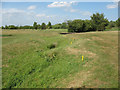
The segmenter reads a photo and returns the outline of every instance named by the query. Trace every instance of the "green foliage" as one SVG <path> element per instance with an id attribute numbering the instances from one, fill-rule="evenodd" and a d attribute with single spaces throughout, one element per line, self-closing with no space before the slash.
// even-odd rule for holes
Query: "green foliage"
<path id="1" fill-rule="evenodd" d="M 102 31 L 105 30 L 105 26 L 107 26 L 109 22 L 108 20 L 104 18 L 104 14 L 102 13 L 103 14 L 95 13 L 97 14 L 93 14 L 91 17 L 91 19 L 94 29 L 98 31 Z"/>
<path id="2" fill-rule="evenodd" d="M 106 25 L 106 29 L 110 29 L 116 26 L 116 22 L 114 21 L 110 21 L 108 25 L 107 27 Z"/>
<path id="3" fill-rule="evenodd" d="M 67 29 L 68 27 L 68 26 L 66 22 L 63 22 L 61 26 L 61 29 Z"/>
<path id="4" fill-rule="evenodd" d="M 119 17 L 116 21 L 116 25 L 120 28 L 120 19 Z"/>
<path id="5" fill-rule="evenodd" d="M 33 27 L 33 29 L 37 29 L 37 22 L 34 22 Z"/>
<path id="6" fill-rule="evenodd" d="M 36 23 L 38 22 L 34 22 L 33 25 L 33 26 L 26 25 L 24 26 L 19 26 L 9 25 L 8 27 L 6 24 L 4 28 L 3 26 L 0 28 L 5 29 L 68 29 L 68 32 L 82 32 L 97 31 L 103 31 L 103 30 L 112 28 L 118 26 L 116 27 L 120 27 L 120 19 L 119 17 L 117 21 L 116 19 L 116 23 L 115 21 L 111 21 L 109 22 L 107 18 L 104 18 L 104 14 L 102 13 L 103 14 L 95 13 L 97 14 L 94 14 L 91 16 L 91 20 L 83 20 L 79 19 L 75 20 L 71 21 L 73 20 L 68 20 L 67 22 L 59 23 L 60 24 L 51 25 L 51 24 L 50 20 L 47 25 L 44 23 L 42 23 L 42 25 Z"/>
<path id="7" fill-rule="evenodd" d="M 33 27 L 31 26 L 26 25 L 24 26 L 17 27 L 20 29 L 33 29 Z"/>
<path id="8" fill-rule="evenodd" d="M 61 29 L 61 24 L 56 24 L 51 27 L 54 29 Z"/>
<path id="9" fill-rule="evenodd" d="M 84 32 L 85 30 L 85 24 L 83 20 L 74 20 L 71 22 L 72 21 L 68 21 L 68 25 L 69 27 L 68 28 L 68 32 Z"/>
<path id="10" fill-rule="evenodd" d="M 17 27 L 13 25 L 9 25 L 9 27 L 7 28 L 12 29 L 17 29 Z"/>
<path id="11" fill-rule="evenodd" d="M 52 27 L 51 22 L 49 20 L 47 27 L 49 29 L 53 28 Z"/>
<path id="12" fill-rule="evenodd" d="M 120 31 L 120 29 L 118 27 L 114 27 L 110 28 L 106 27 L 105 31 Z"/>
<path id="13" fill-rule="evenodd" d="M 94 30 L 91 20 L 84 20 L 85 26 L 85 30 L 83 31 L 94 31 Z"/>
<path id="14" fill-rule="evenodd" d="M 46 29 L 46 25 L 47 24 L 43 23 L 42 22 L 41 29 Z"/>
<path id="15" fill-rule="evenodd" d="M 41 25 L 39 23 L 37 26 L 38 29 L 41 29 Z"/>
<path id="16" fill-rule="evenodd" d="M 1 28 L 1 29 L 5 29 L 3 25 Z"/>
<path id="17" fill-rule="evenodd" d="M 6 25 L 5 24 L 5 29 L 9 29 L 10 28 Z"/>

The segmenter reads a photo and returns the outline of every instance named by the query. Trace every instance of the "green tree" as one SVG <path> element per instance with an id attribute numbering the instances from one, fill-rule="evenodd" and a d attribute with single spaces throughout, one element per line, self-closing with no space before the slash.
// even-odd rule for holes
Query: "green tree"
<path id="1" fill-rule="evenodd" d="M 120 28 L 120 19 L 119 17 L 116 21 L 116 25 Z"/>
<path id="2" fill-rule="evenodd" d="M 5 29 L 3 25 L 1 28 L 1 29 Z"/>
<path id="3" fill-rule="evenodd" d="M 56 24 L 51 27 L 54 29 L 61 29 L 61 24 L 59 23 L 60 24 Z"/>
<path id="4" fill-rule="evenodd" d="M 13 25 L 9 25 L 8 28 L 9 29 L 17 29 L 17 27 Z"/>
<path id="5" fill-rule="evenodd" d="M 42 22 L 41 29 L 46 29 L 46 25 L 47 24 L 43 23 Z"/>
<path id="6" fill-rule="evenodd" d="M 37 22 L 34 22 L 33 27 L 33 29 L 37 29 Z"/>
<path id="7" fill-rule="evenodd" d="M 8 29 L 9 28 L 6 24 L 5 27 L 5 29 Z"/>
<path id="8" fill-rule="evenodd" d="M 78 20 L 68 21 L 68 27 L 69 25 L 68 30 L 68 32 L 84 32 L 85 30 L 85 26 L 86 28 L 84 21 L 79 19 Z"/>
<path id="9" fill-rule="evenodd" d="M 67 29 L 68 27 L 67 23 L 65 22 L 63 22 L 61 26 L 62 29 Z"/>
<path id="10" fill-rule="evenodd" d="M 38 29 L 41 29 L 41 25 L 39 23 L 37 26 Z"/>
<path id="11" fill-rule="evenodd" d="M 94 31 L 94 27 L 93 29 L 91 20 L 84 20 L 85 26 L 84 32 L 85 31 Z"/>
<path id="12" fill-rule="evenodd" d="M 110 29 L 116 26 L 116 22 L 114 21 L 110 21 L 107 27 L 105 28 Z"/>
<path id="13" fill-rule="evenodd" d="M 92 26 L 95 30 L 100 31 L 105 30 L 105 26 L 107 26 L 109 22 L 108 21 L 105 17 L 104 19 L 104 14 L 103 13 L 101 14 L 98 13 L 94 14 L 91 16 Z"/>
<path id="14" fill-rule="evenodd" d="M 47 27 L 49 29 L 53 28 L 52 27 L 51 22 L 49 20 Z"/>

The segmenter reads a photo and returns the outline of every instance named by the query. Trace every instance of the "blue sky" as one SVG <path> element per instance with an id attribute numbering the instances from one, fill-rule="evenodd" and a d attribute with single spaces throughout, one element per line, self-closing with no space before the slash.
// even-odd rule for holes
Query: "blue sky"
<path id="1" fill-rule="evenodd" d="M 49 20 L 50 22 L 51 20 L 52 24 L 61 23 L 68 20 L 81 19 L 90 19 L 90 16 L 94 13 L 98 12 L 100 13 L 104 13 L 105 17 L 108 18 L 109 22 L 111 20 L 117 20 L 118 16 L 118 3 L 114 2 L 76 2 L 73 1 L 69 2 L 2 2 L 2 25 L 12 25 L 10 24 L 17 25 L 32 25 L 34 21 L 35 21 L 40 24 L 43 22 L 48 23 Z"/>

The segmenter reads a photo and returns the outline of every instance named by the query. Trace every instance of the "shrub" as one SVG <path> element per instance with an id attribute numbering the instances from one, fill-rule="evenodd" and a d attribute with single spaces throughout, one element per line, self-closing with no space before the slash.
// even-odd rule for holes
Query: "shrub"
<path id="1" fill-rule="evenodd" d="M 50 49 L 51 49 L 55 48 L 57 44 L 53 43 L 55 44 L 51 44 L 46 47 Z"/>
<path id="2" fill-rule="evenodd" d="M 54 29 L 61 29 L 61 24 L 56 24 L 51 27 Z"/>
<path id="3" fill-rule="evenodd" d="M 81 32 L 85 31 L 85 24 L 83 20 L 77 19 L 79 20 L 68 21 L 68 32 Z"/>

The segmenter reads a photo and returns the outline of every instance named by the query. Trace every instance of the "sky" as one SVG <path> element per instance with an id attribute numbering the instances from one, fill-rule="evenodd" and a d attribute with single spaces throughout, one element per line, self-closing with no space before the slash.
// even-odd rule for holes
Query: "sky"
<path id="1" fill-rule="evenodd" d="M 85 20 L 86 19 L 90 19 L 90 16 L 94 13 L 104 13 L 105 19 L 106 17 L 109 21 L 112 20 L 114 21 L 117 20 L 118 16 L 118 3 L 116 2 L 79 2 L 73 1 L 65 2 L 67 1 L 60 2 L 62 1 L 58 2 L 54 1 L 55 2 L 2 2 L 2 10 L 0 7 L 0 12 L 2 12 L 2 25 L 32 25 L 34 21 L 40 24 L 43 22 L 47 24 L 49 21 L 53 24 L 61 23 L 68 20 L 81 19 Z"/>

